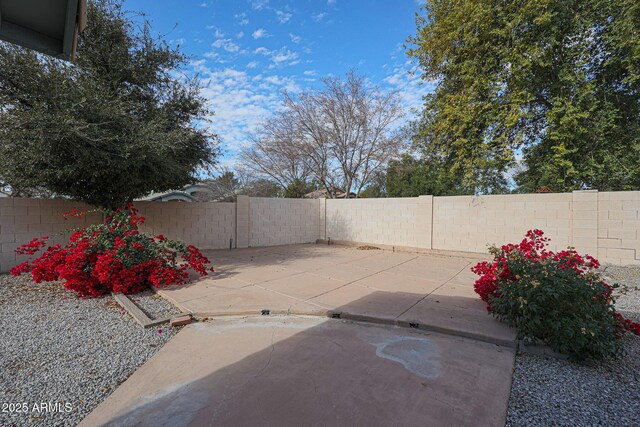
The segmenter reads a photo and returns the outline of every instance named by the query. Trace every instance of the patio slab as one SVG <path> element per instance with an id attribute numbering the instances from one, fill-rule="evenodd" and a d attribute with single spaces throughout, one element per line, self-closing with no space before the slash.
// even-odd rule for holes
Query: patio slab
<path id="1" fill-rule="evenodd" d="M 274 313 L 293 313 L 315 315 L 339 313 L 344 317 L 381 323 L 392 323 L 460 335 L 498 344 L 515 346 L 515 331 L 489 316 L 484 305 L 473 291 L 474 276 L 469 270 L 478 260 L 477 256 L 405 253 L 376 250 L 359 250 L 347 247 L 320 245 L 292 245 L 267 248 L 252 248 L 227 251 L 211 251 L 207 254 L 216 268 L 216 274 L 179 288 L 162 290 L 162 294 L 183 309 L 201 317 L 240 314 L 260 314 L 264 309 Z"/>
<path id="2" fill-rule="evenodd" d="M 289 425 L 377 425 L 504 426 L 514 360 L 514 349 L 463 338 L 399 328 L 328 319 L 293 316 L 247 318 L 236 318 L 189 325 L 135 373 L 82 422 L 81 426 L 107 425 L 112 426 Z"/>

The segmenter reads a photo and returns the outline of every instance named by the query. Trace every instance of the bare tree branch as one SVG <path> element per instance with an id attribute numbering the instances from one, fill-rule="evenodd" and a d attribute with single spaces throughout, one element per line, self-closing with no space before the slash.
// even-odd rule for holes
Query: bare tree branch
<path id="1" fill-rule="evenodd" d="M 273 180 L 284 188 L 297 180 L 315 179 L 326 190 L 329 197 L 336 198 L 339 187 L 347 196 L 354 191 L 358 195 L 371 181 L 376 173 L 385 167 L 389 160 L 401 153 L 404 147 L 404 140 L 393 127 L 404 114 L 397 91 L 385 92 L 351 71 L 344 78 L 325 78 L 323 89 L 304 92 L 296 96 L 288 92 L 283 92 L 283 109 L 272 118 L 264 123 L 256 136 L 252 138 L 252 146 L 242 151 L 241 158 L 246 167 Z"/>

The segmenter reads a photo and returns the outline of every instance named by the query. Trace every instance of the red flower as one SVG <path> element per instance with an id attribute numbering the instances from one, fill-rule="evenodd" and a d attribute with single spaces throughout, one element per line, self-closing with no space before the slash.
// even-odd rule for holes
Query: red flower
<path id="1" fill-rule="evenodd" d="M 480 276 L 474 284 L 474 290 L 487 305 L 488 311 L 492 311 L 491 297 L 499 297 L 500 283 L 516 281 L 520 278 L 514 276 L 508 265 L 509 256 L 516 253 L 533 263 L 540 263 L 546 260 L 551 259 L 556 262 L 561 269 L 572 270 L 581 276 L 600 267 L 599 261 L 593 257 L 588 255 L 582 256 L 573 249 L 568 249 L 555 253 L 546 249 L 548 245 L 549 239 L 545 237 L 542 230 L 535 229 L 527 231 L 526 236 L 519 244 L 509 244 L 501 246 L 500 250 L 492 262 L 480 262 L 470 270 Z M 618 337 L 625 331 L 630 331 L 640 336 L 640 324 L 623 318 L 619 313 L 614 312 L 614 317 L 618 327 Z M 598 297 L 610 302 L 613 287 L 601 280 L 604 291 Z"/>
<path id="2" fill-rule="evenodd" d="M 192 268 L 203 276 L 214 269 L 206 267 L 211 263 L 196 247 L 169 240 L 164 235 L 139 237 L 138 225 L 144 221 L 144 217 L 137 215 L 137 210 L 130 204 L 115 211 L 106 212 L 104 223 L 98 226 L 85 227 L 73 233 L 68 243 L 63 247 L 59 244 L 48 248 L 41 256 L 31 261 L 27 261 L 11 269 L 11 274 L 18 275 L 31 271 L 34 282 L 64 280 L 65 288 L 73 290 L 84 296 L 98 296 L 111 292 L 136 293 L 150 286 L 157 287 L 185 283 L 188 278 L 187 268 Z M 21 255 L 33 255 L 44 247 L 48 236 L 41 239 L 35 239 L 15 250 Z M 79 212 L 74 210 L 66 214 L 70 216 L 79 216 Z M 184 259 L 185 263 L 178 263 L 178 257 Z"/>

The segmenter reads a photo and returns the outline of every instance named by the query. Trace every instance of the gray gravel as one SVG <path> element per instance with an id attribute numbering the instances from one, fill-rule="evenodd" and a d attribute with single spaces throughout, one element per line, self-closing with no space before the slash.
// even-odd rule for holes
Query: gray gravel
<path id="1" fill-rule="evenodd" d="M 619 360 L 611 360 L 581 365 L 566 361 L 521 353 L 517 355 L 506 426 L 640 426 L 640 337 L 627 333 L 623 339 L 627 353 L 625 357 Z M 617 309 L 626 317 L 640 322 L 640 267 L 628 267 L 606 266 L 604 274 L 609 282 L 618 282 L 621 286 L 615 293 Z"/>
<path id="2" fill-rule="evenodd" d="M 156 352 L 179 330 L 165 325 L 143 331 L 110 297 L 95 299 L 80 299 L 59 284 L 35 284 L 25 277 L 16 278 L 0 274 L 0 426 L 24 425 L 55 426 L 75 425 Z M 147 295 L 133 298 L 141 301 L 155 314 L 171 311 L 168 302 Z M 44 402 L 53 406 L 57 402 L 62 411 L 34 411 L 34 404 L 39 406 Z M 26 413 L 17 413 L 16 403 L 22 408 L 26 402 Z M 64 404 L 69 404 L 70 411 L 66 413 Z"/>
<path id="3" fill-rule="evenodd" d="M 175 315 L 180 313 L 180 310 L 168 302 L 158 294 L 157 294 L 150 290 L 147 290 L 135 295 L 131 295 L 130 298 L 133 302 L 153 320 L 164 318 Z"/>

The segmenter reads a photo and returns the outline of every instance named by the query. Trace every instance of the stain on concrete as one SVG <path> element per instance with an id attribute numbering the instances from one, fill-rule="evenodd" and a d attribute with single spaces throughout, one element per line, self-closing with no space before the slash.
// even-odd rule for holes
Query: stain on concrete
<path id="1" fill-rule="evenodd" d="M 407 370 L 421 377 L 432 379 L 439 377 L 441 372 L 441 368 L 439 360 L 437 347 L 427 338 L 404 337 L 397 337 L 389 342 L 376 345 L 376 354 L 380 357 L 402 364 Z"/>
<path id="2" fill-rule="evenodd" d="M 440 352 L 438 347 L 433 341 L 426 337 L 414 336 L 407 336 L 405 331 L 403 336 L 392 330 L 374 327 L 365 327 L 363 332 L 358 333 L 359 338 L 375 346 L 377 356 L 401 364 L 406 369 L 414 374 L 424 378 L 434 379 L 439 377 L 442 371 L 440 360 Z"/>

